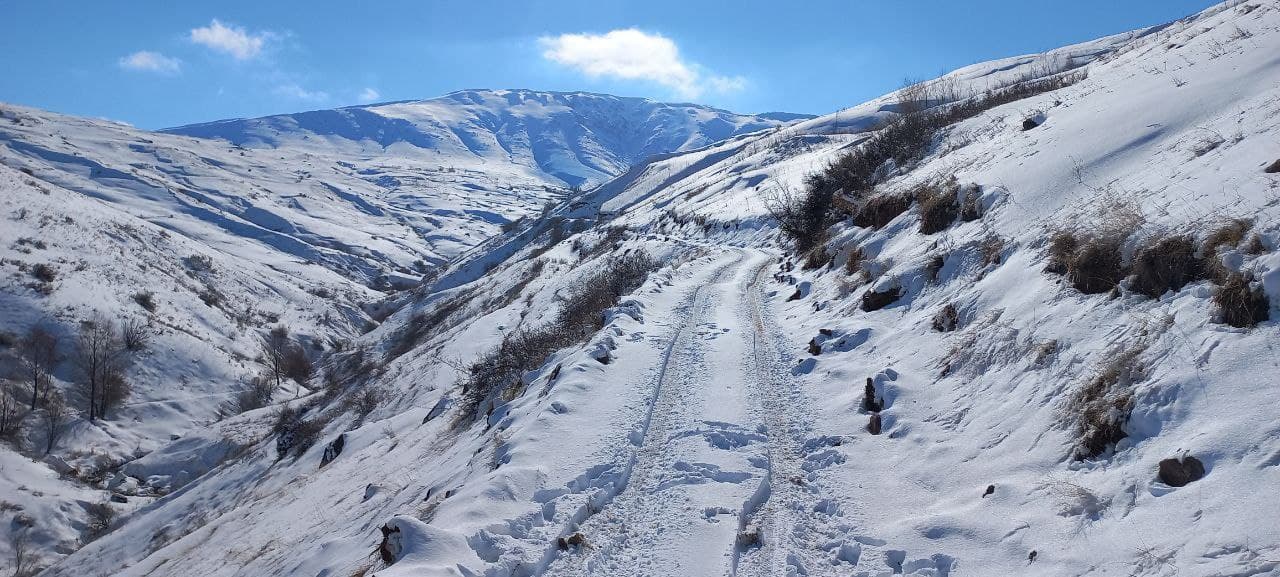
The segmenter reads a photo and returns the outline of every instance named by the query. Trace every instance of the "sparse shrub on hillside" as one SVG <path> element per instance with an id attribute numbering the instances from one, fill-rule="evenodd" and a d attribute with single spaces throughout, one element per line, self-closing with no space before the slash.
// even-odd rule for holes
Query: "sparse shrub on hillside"
<path id="1" fill-rule="evenodd" d="M 814 270 L 819 269 L 827 265 L 831 261 L 831 256 L 826 247 L 821 245 L 815 247 L 806 253 L 802 268 L 804 270 Z"/>
<path id="2" fill-rule="evenodd" d="M 299 343 L 295 343 L 287 349 L 284 364 L 285 375 L 299 384 L 303 385 L 307 385 L 314 374 L 314 365 L 303 347 Z"/>
<path id="3" fill-rule="evenodd" d="M 43 263 L 38 263 L 31 268 L 31 275 L 39 281 L 43 283 L 51 283 L 56 280 L 57 274 L 56 270 L 50 265 Z"/>
<path id="4" fill-rule="evenodd" d="M 0 440 L 5 441 L 13 440 L 21 430 L 23 419 L 25 415 L 23 411 L 24 405 L 24 400 L 22 393 L 17 384 L 4 380 L 0 380 Z"/>
<path id="5" fill-rule="evenodd" d="M 1185 234 L 1165 237 L 1156 237 L 1149 240 L 1138 250 L 1133 259 L 1132 268 L 1133 275 L 1132 288 L 1137 292 L 1152 298 L 1157 298 L 1168 291 L 1176 292 L 1187 284 L 1200 278 L 1202 274 L 1200 262 L 1195 255 L 1196 247 L 1193 239 Z"/>
<path id="6" fill-rule="evenodd" d="M 213 270 L 213 264 L 212 260 L 209 256 L 200 254 L 192 254 L 183 258 L 183 263 L 190 271 L 197 272 L 208 272 Z"/>
<path id="7" fill-rule="evenodd" d="M 930 185 L 922 187 L 916 191 L 917 199 L 920 206 L 920 216 L 921 220 L 919 229 L 922 234 L 933 234 L 945 230 L 954 223 L 960 212 L 960 205 L 957 199 L 957 189 L 953 184 L 945 183 L 941 185 Z"/>
<path id="8" fill-rule="evenodd" d="M 508 334 L 498 346 L 470 365 L 463 386 L 460 422 L 468 422 L 478 417 L 486 404 L 498 398 L 509 399 L 520 391 L 523 375 L 543 364 L 550 355 L 560 349 L 582 341 L 604 326 L 604 310 L 615 305 L 621 297 L 637 289 L 657 263 L 646 253 L 638 251 L 611 259 L 600 271 L 582 280 L 577 287 L 566 296 L 555 321 L 543 326 L 518 330 Z"/>
<path id="9" fill-rule="evenodd" d="M 1245 253 L 1252 255 L 1259 255 L 1264 253 L 1268 250 L 1261 235 L 1257 233 L 1254 233 L 1244 247 Z"/>
<path id="10" fill-rule="evenodd" d="M 395 359 L 417 347 L 428 335 L 438 334 L 454 325 L 458 312 L 463 310 L 470 302 L 474 292 L 469 290 L 438 299 L 428 308 L 414 313 L 395 336 L 387 351 L 386 360 Z"/>
<path id="11" fill-rule="evenodd" d="M 1223 283 L 1216 291 L 1213 299 L 1222 321 L 1231 326 L 1239 328 L 1248 328 L 1269 319 L 1270 301 L 1261 286 L 1254 286 L 1252 273 L 1233 272 L 1226 277 Z"/>
<path id="12" fill-rule="evenodd" d="M 935 314 L 932 320 L 932 329 L 939 332 L 949 332 L 953 331 L 957 328 L 959 321 L 958 311 L 953 303 L 947 303 L 939 312 Z"/>
<path id="13" fill-rule="evenodd" d="M 1109 359 L 1090 380 L 1073 394 L 1067 406 L 1067 412 L 1075 422 L 1077 440 L 1072 456 L 1077 460 L 1095 458 L 1128 436 L 1125 427 L 1133 407 L 1134 399 L 1132 385 L 1143 378 L 1144 368 L 1139 360 L 1144 348 L 1134 346 L 1108 355 Z"/>
<path id="14" fill-rule="evenodd" d="M 197 296 L 205 305 L 212 308 L 220 305 L 224 299 L 222 293 L 212 286 L 206 285 L 204 289 L 199 292 Z"/>
<path id="15" fill-rule="evenodd" d="M 132 299 L 140 306 L 144 309 L 150 312 L 154 312 L 157 306 L 154 300 L 154 293 L 150 291 L 140 291 L 132 294 Z"/>
<path id="16" fill-rule="evenodd" d="M 849 253 L 846 259 L 845 266 L 845 270 L 846 274 L 853 275 L 861 272 L 861 267 L 866 257 L 864 252 L 861 247 L 854 247 Z"/>
<path id="17" fill-rule="evenodd" d="M 856 207 L 853 217 L 853 223 L 858 227 L 880 229 L 887 225 L 897 217 L 908 210 L 915 200 L 913 196 L 905 194 L 880 194 L 869 198 Z"/>
<path id="18" fill-rule="evenodd" d="M 1251 220 L 1240 218 L 1226 220 L 1206 236 L 1202 248 L 1202 254 L 1206 259 L 1216 255 L 1219 248 L 1224 246 L 1232 248 L 1238 247 L 1254 224 Z"/>
<path id="19" fill-rule="evenodd" d="M 285 405 L 277 414 L 272 430 L 276 437 L 277 461 L 291 454 L 298 458 L 318 441 L 326 423 L 324 419 L 320 418 L 306 419 L 303 414 L 303 410 Z"/>
<path id="20" fill-rule="evenodd" d="M 1005 246 L 1005 240 L 993 234 L 984 237 L 979 246 L 981 253 L 983 266 L 999 265 L 1002 261 L 1003 253 Z"/>
<path id="21" fill-rule="evenodd" d="M 128 351 L 136 352 L 145 350 L 149 344 L 153 333 L 151 327 L 145 320 L 134 317 L 127 317 L 120 322 L 121 330 L 121 335 L 122 343 Z"/>
<path id="22" fill-rule="evenodd" d="M 109 502 L 104 502 L 85 504 L 85 508 L 88 515 L 88 519 L 82 539 L 84 543 L 91 542 L 107 534 L 112 530 L 115 517 L 115 511 Z"/>
<path id="23" fill-rule="evenodd" d="M 275 389 L 275 383 L 273 377 L 267 373 L 249 378 L 245 384 L 245 388 L 236 395 L 232 409 L 236 413 L 242 413 L 267 406 L 271 402 Z"/>
<path id="24" fill-rule="evenodd" d="M 1111 291 L 1128 275 L 1128 269 L 1123 262 L 1122 251 L 1123 237 L 1111 236 L 1080 235 L 1067 231 L 1056 232 L 1051 241 L 1049 262 L 1046 271 L 1058 274 L 1064 274 L 1075 289 L 1085 294 L 1099 294 Z"/>
<path id="25" fill-rule="evenodd" d="M 770 190 L 765 199 L 765 205 L 770 214 L 777 222 L 782 233 L 792 240 L 796 252 L 808 251 L 825 240 L 827 228 L 831 223 L 828 211 L 830 207 L 834 190 L 825 187 L 811 188 L 811 191 L 804 194 L 794 194 L 789 188 L 781 187 Z"/>
<path id="26" fill-rule="evenodd" d="M 945 257 L 942 255 L 933 255 L 930 259 L 925 268 L 925 275 L 927 282 L 934 283 L 938 281 L 939 274 L 945 265 Z"/>
<path id="27" fill-rule="evenodd" d="M 383 403 L 387 396 L 386 392 L 383 388 L 372 385 L 366 385 L 350 397 L 349 402 L 350 409 L 356 416 L 359 422 L 360 422 Z"/>
<path id="28" fill-rule="evenodd" d="M 103 315 L 96 313 L 88 319 L 81 321 L 74 351 L 71 357 L 79 377 L 84 399 L 88 402 L 88 418 L 91 422 L 99 418 L 105 418 L 110 410 L 118 406 L 130 395 L 131 387 L 126 378 L 125 370 L 131 360 L 116 323 Z"/>
<path id="29" fill-rule="evenodd" d="M 965 188 L 962 192 L 960 215 L 961 220 L 965 222 L 971 222 L 982 218 L 981 193 L 981 187 L 975 184 Z"/>

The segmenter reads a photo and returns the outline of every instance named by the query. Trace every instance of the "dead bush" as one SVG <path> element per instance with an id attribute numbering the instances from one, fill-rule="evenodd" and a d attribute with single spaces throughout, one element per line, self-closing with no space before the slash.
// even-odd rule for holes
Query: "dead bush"
<path id="1" fill-rule="evenodd" d="M 925 234 L 934 234 L 950 227 L 955 222 L 960 210 L 955 187 L 945 185 L 926 186 L 918 189 L 916 193 L 920 208 L 920 233 Z"/>
<path id="2" fill-rule="evenodd" d="M 46 283 L 52 283 L 56 278 L 57 274 L 56 270 L 50 265 L 43 263 L 35 264 L 31 269 L 32 276 L 41 282 Z"/>
<path id="3" fill-rule="evenodd" d="M 1128 269 L 1123 262 L 1122 253 L 1122 237 L 1111 235 L 1079 235 L 1064 230 L 1055 233 L 1051 242 L 1049 263 L 1045 271 L 1065 275 L 1074 288 L 1084 294 L 1099 294 L 1111 291 L 1128 275 Z"/>
<path id="4" fill-rule="evenodd" d="M 249 378 L 245 384 L 245 388 L 235 396 L 231 409 L 236 413 L 242 413 L 267 406 L 271 402 L 275 389 L 275 380 L 269 375 L 264 374 Z"/>
<path id="5" fill-rule="evenodd" d="M 121 330 L 121 339 L 123 344 L 128 351 L 136 352 L 145 350 L 149 344 L 153 333 L 149 324 L 145 320 L 138 318 L 130 317 L 122 320 L 120 324 Z"/>
<path id="6" fill-rule="evenodd" d="M 982 218 L 981 195 L 981 187 L 975 184 L 968 187 L 962 191 L 962 195 L 960 213 L 961 220 L 965 222 L 971 222 Z"/>
<path id="7" fill-rule="evenodd" d="M 984 238 L 979 246 L 981 253 L 983 266 L 999 265 L 1002 261 L 1002 257 L 1005 246 L 1005 240 L 999 236 L 993 235 L 989 235 Z"/>
<path id="8" fill-rule="evenodd" d="M 109 533 L 113 527 L 115 516 L 115 511 L 109 502 L 104 502 L 85 504 L 85 509 L 89 516 L 83 536 L 84 543 L 91 542 Z"/>
<path id="9" fill-rule="evenodd" d="M 1207 235 L 1202 246 L 1202 254 L 1206 259 L 1216 255 L 1219 248 L 1224 246 L 1233 248 L 1238 247 L 1254 224 L 1251 220 L 1240 218 L 1234 218 L 1223 222 Z"/>
<path id="10" fill-rule="evenodd" d="M 1133 407 L 1134 397 L 1131 386 L 1143 378 L 1143 368 L 1139 360 L 1144 348 L 1136 346 L 1114 352 L 1092 378 L 1072 395 L 1066 410 L 1074 418 L 1077 441 L 1072 455 L 1075 460 L 1094 459 L 1128 436 L 1125 427 Z"/>
<path id="11" fill-rule="evenodd" d="M 930 260 L 925 269 L 927 281 L 931 283 L 937 282 L 939 275 L 945 264 L 945 257 L 942 255 L 933 255 Z"/>
<path id="12" fill-rule="evenodd" d="M 897 217 L 908 210 L 914 202 L 914 198 L 910 195 L 902 194 L 882 194 L 869 198 L 856 208 L 853 218 L 853 223 L 858 227 L 880 229 L 887 225 Z"/>
<path id="13" fill-rule="evenodd" d="M 1248 242 L 1245 246 L 1246 253 L 1253 255 L 1259 255 L 1268 251 L 1261 235 L 1255 232 L 1250 238 Z"/>
<path id="14" fill-rule="evenodd" d="M 141 291 L 133 294 L 132 298 L 135 302 L 137 304 L 149 312 L 154 312 L 156 309 L 156 304 L 154 300 L 154 293 L 150 291 Z"/>
<path id="15" fill-rule="evenodd" d="M 859 273 L 861 270 L 861 266 L 867 257 L 861 247 L 854 247 L 848 254 L 845 264 L 845 270 L 846 274 L 853 275 Z"/>
<path id="16" fill-rule="evenodd" d="M 299 457 L 318 441 L 326 423 L 322 418 L 305 419 L 303 414 L 305 410 L 285 405 L 277 414 L 272 430 L 277 436 L 276 442 L 277 460 L 282 459 L 292 453 L 295 457 Z"/>
<path id="17" fill-rule="evenodd" d="M 1252 273 L 1233 272 L 1227 276 L 1223 283 L 1216 291 L 1213 299 L 1222 322 L 1237 328 L 1248 328 L 1269 319 L 1270 302 L 1262 287 L 1254 285 Z"/>
<path id="18" fill-rule="evenodd" d="M 939 312 L 935 314 L 932 320 L 932 329 L 939 332 L 949 332 L 953 331 L 957 328 L 959 320 L 958 311 L 953 303 L 948 303 Z"/>
<path id="19" fill-rule="evenodd" d="M 831 256 L 825 246 L 819 245 L 807 252 L 802 267 L 803 270 L 815 270 L 826 266 L 831 260 Z"/>
<path id="20" fill-rule="evenodd" d="M 1155 237 L 1147 241 L 1135 254 L 1132 265 L 1132 288 L 1137 292 L 1152 298 L 1157 298 L 1169 291 L 1177 292 L 1185 285 L 1200 278 L 1202 273 L 1199 260 L 1195 256 L 1196 248 L 1194 240 L 1188 234 L 1163 237 Z"/>

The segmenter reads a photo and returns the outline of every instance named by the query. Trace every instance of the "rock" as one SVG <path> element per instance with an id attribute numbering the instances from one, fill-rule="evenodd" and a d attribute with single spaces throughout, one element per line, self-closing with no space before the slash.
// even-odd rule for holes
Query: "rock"
<path id="1" fill-rule="evenodd" d="M 810 355 L 817 356 L 822 353 L 822 348 L 820 344 L 815 339 L 811 339 L 808 345 L 808 351 Z"/>
<path id="2" fill-rule="evenodd" d="M 755 547 L 759 547 L 762 543 L 761 532 L 758 526 L 748 526 L 738 533 L 736 539 L 736 545 L 740 550 L 744 550 Z"/>
<path id="3" fill-rule="evenodd" d="M 1173 487 L 1182 487 L 1192 482 L 1202 479 L 1206 472 L 1204 465 L 1199 459 L 1191 456 L 1184 456 L 1181 461 L 1172 458 L 1163 460 L 1159 462 L 1158 476 L 1159 480 Z"/>
<path id="4" fill-rule="evenodd" d="M 112 493 L 110 497 L 110 502 L 121 503 L 127 503 L 128 501 L 127 497 L 118 493 Z"/>
<path id="5" fill-rule="evenodd" d="M 1039 126 L 1040 124 L 1036 119 L 1032 118 L 1028 118 L 1023 121 L 1022 128 L 1023 131 L 1027 131 L 1035 128 Z"/>
<path id="6" fill-rule="evenodd" d="M 868 412 L 873 413 L 877 413 L 883 409 L 883 402 L 879 400 L 875 386 L 872 378 L 867 378 L 864 393 L 863 408 Z"/>
<path id="7" fill-rule="evenodd" d="M 1033 550 L 1029 553 L 1028 558 L 1028 562 L 1031 563 L 1035 561 L 1038 555 L 1037 551 Z"/>
<path id="8" fill-rule="evenodd" d="M 882 291 L 878 291 L 873 289 L 866 292 L 861 299 L 861 309 L 865 312 L 870 312 L 879 310 L 897 301 L 901 294 L 901 287 L 894 286 Z"/>
<path id="9" fill-rule="evenodd" d="M 60 474 L 67 475 L 74 475 L 76 470 L 61 458 L 55 455 L 47 455 L 43 458 L 43 462 L 51 467 L 55 471 Z"/>
<path id="10" fill-rule="evenodd" d="M 827 328 L 819 329 L 819 334 L 825 337 L 832 337 L 834 334 L 834 330 Z"/>
<path id="11" fill-rule="evenodd" d="M 345 433 L 342 433 L 325 447 L 320 465 L 323 467 L 338 457 L 341 453 L 345 445 Z"/>
<path id="12" fill-rule="evenodd" d="M 579 548 L 586 544 L 585 536 L 581 532 L 577 532 L 567 537 L 561 537 L 557 539 L 557 545 L 560 550 L 565 551 L 569 550 L 571 548 Z"/>
<path id="13" fill-rule="evenodd" d="M 367 501 L 375 495 L 376 495 L 380 488 L 378 485 L 370 483 L 371 484 L 367 484 L 362 501 Z M 428 493 L 428 498 L 430 496 Z"/>
<path id="14" fill-rule="evenodd" d="M 1280 159 L 1278 159 L 1264 170 L 1265 173 L 1274 174 L 1280 173 Z"/>
<path id="15" fill-rule="evenodd" d="M 882 431 L 882 416 L 878 413 L 871 413 L 869 423 L 867 429 L 872 435 L 879 435 Z"/>
<path id="16" fill-rule="evenodd" d="M 397 559 L 401 551 L 401 546 L 399 538 L 400 528 L 396 526 L 385 525 L 380 528 L 382 535 L 382 540 L 379 546 L 379 554 L 384 563 L 389 565 L 394 563 Z"/>
<path id="17" fill-rule="evenodd" d="M 452 404 L 452 400 L 448 397 L 443 397 L 432 408 L 422 422 L 424 424 L 442 415 Z"/>
<path id="18" fill-rule="evenodd" d="M 995 485 L 993 484 L 988 486 L 986 490 L 982 496 L 984 498 L 988 496 L 993 495 L 995 491 Z"/>
<path id="19" fill-rule="evenodd" d="M 799 300 L 803 297 L 803 293 L 801 289 L 797 288 L 796 292 L 786 300 L 789 302 Z"/>

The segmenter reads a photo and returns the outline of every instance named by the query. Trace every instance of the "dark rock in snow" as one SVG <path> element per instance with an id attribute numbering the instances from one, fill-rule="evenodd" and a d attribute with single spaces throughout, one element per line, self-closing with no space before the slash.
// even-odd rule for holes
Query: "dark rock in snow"
<path id="1" fill-rule="evenodd" d="M 820 355 L 822 351 L 822 347 L 817 341 L 816 339 L 811 339 L 808 345 L 808 351 L 810 355 L 816 356 Z"/>
<path id="2" fill-rule="evenodd" d="M 320 466 L 323 467 L 338 457 L 341 453 L 345 445 L 345 433 L 343 433 L 327 445 L 324 450 Z"/>
<path id="3" fill-rule="evenodd" d="M 121 503 L 127 503 L 128 501 L 127 497 L 118 493 L 112 493 L 110 497 L 110 502 Z"/>
<path id="4" fill-rule="evenodd" d="M 877 392 L 872 378 L 867 378 L 864 393 L 863 408 L 868 412 L 877 413 L 883 409 L 883 403 L 878 398 Z"/>
<path id="5" fill-rule="evenodd" d="M 867 428 L 871 435 L 881 435 L 883 424 L 881 415 L 877 412 L 870 415 L 869 423 Z"/>
<path id="6" fill-rule="evenodd" d="M 989 485 L 986 490 L 982 496 L 984 498 L 988 496 L 993 495 L 995 491 L 995 485 L 993 484 L 994 485 Z"/>
<path id="7" fill-rule="evenodd" d="M 1040 124 L 1036 119 L 1032 118 L 1028 118 L 1023 121 L 1022 128 L 1023 131 L 1027 131 L 1035 128 L 1039 126 Z"/>
<path id="8" fill-rule="evenodd" d="M 432 408 L 422 422 L 424 424 L 440 416 L 450 407 L 452 403 L 451 399 L 447 397 L 443 397 Z"/>
<path id="9" fill-rule="evenodd" d="M 1197 458 L 1190 456 L 1185 456 L 1181 461 L 1173 458 L 1162 460 L 1159 464 L 1158 474 L 1159 480 L 1173 487 L 1182 487 L 1192 482 L 1202 479 L 1206 472 L 1203 463 Z"/>
<path id="10" fill-rule="evenodd" d="M 398 547 L 397 543 L 400 531 L 399 527 L 393 527 L 385 525 L 380 528 L 382 535 L 382 540 L 379 546 L 379 554 L 384 563 L 389 565 L 395 562 L 398 551 Z"/>
<path id="11" fill-rule="evenodd" d="M 871 312 L 881 309 L 898 300 L 901 293 L 901 288 L 896 286 L 882 292 L 873 289 L 866 292 L 862 297 L 861 307 L 864 312 Z"/>
<path id="12" fill-rule="evenodd" d="M 557 539 L 557 546 L 562 551 L 566 551 L 572 548 L 579 548 L 587 543 L 585 537 L 581 532 L 577 532 L 567 537 L 561 537 Z"/>
<path id="13" fill-rule="evenodd" d="M 1263 171 L 1267 173 L 1272 174 L 1280 173 L 1280 159 L 1278 159 Z"/>

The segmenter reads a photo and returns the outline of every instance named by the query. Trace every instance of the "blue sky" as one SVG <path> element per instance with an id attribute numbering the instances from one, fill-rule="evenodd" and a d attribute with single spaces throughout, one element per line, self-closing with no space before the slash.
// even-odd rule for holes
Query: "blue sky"
<path id="1" fill-rule="evenodd" d="M 920 0 L 768 2 L 744 1 L 466 1 L 434 2 L 401 0 L 359 3 L 291 2 L 268 0 L 211 2 L 63 0 L 0 0 L 0 100 L 62 112 L 118 119 L 146 128 L 383 101 L 428 98 L 463 88 L 520 88 L 591 91 L 703 103 L 743 112 L 778 111 L 824 113 L 861 102 L 897 87 L 906 78 L 922 78 L 975 62 L 1043 50 L 1175 19 L 1209 7 L 1210 0 L 1078 0 L 1071 2 L 1028 0 Z"/>

